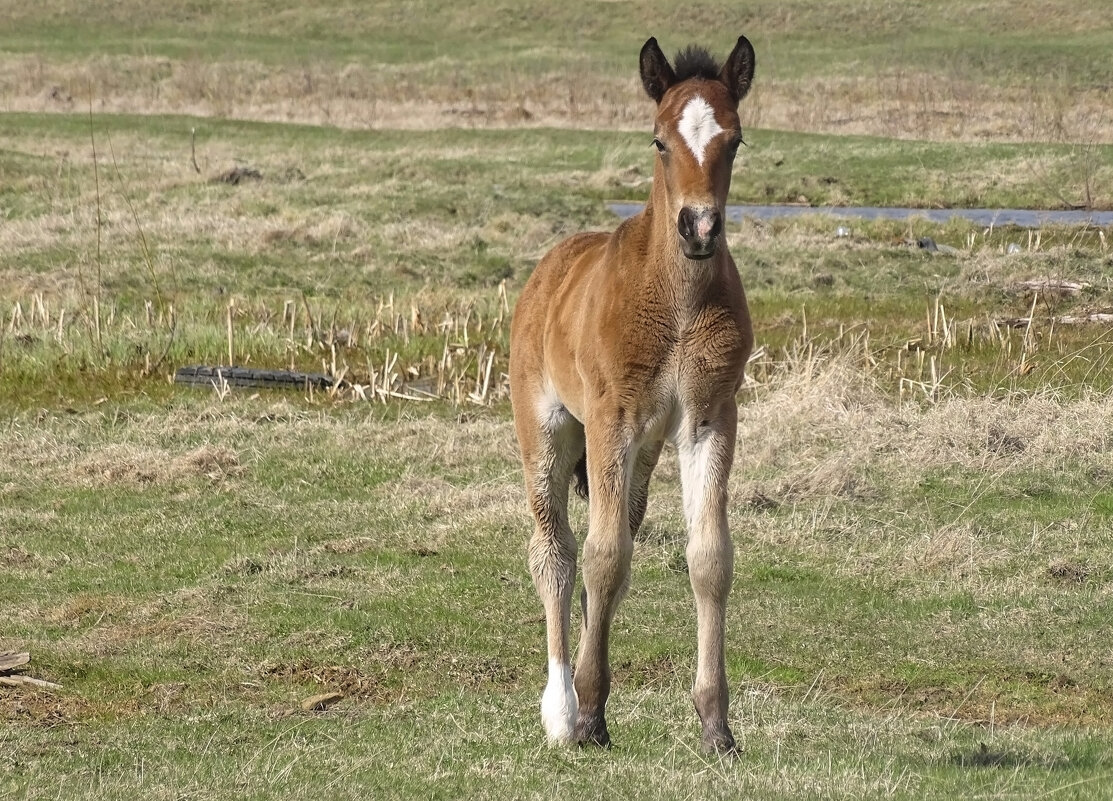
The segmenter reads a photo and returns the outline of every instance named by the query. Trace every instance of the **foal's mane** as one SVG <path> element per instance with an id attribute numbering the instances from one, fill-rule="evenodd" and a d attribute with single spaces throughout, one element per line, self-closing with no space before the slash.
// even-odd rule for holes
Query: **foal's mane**
<path id="1" fill-rule="evenodd" d="M 721 65 L 705 48 L 697 45 L 689 45 L 676 55 L 674 62 L 675 81 L 679 82 L 692 78 L 699 78 L 713 80 L 719 76 Z"/>

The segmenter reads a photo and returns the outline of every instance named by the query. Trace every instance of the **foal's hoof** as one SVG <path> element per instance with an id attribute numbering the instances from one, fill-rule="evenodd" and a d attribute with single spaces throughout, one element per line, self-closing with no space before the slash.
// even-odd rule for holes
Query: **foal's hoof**
<path id="1" fill-rule="evenodd" d="M 704 752 L 721 756 L 730 757 L 738 756 L 740 752 L 733 736 L 728 728 L 724 726 L 704 730 L 701 737 L 701 745 Z"/>
<path id="2" fill-rule="evenodd" d="M 580 716 L 575 727 L 574 739 L 580 746 L 596 746 L 604 748 L 610 748 L 611 742 L 605 718 L 599 715 Z"/>

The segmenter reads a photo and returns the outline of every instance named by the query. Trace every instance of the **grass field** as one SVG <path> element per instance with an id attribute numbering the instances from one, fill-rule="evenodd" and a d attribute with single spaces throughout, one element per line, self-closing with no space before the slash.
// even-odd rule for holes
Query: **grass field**
<path id="1" fill-rule="evenodd" d="M 595 0 L 569 5 L 544 2 L 462 4 L 428 0 L 402 4 L 339 2 L 305 4 L 240 0 L 223 3 L 172 0 L 154 7 L 136 0 L 104 0 L 79 6 L 60 0 L 28 4 L 6 0 L 0 7 L 7 24 L 0 31 L 0 92 L 10 110 L 97 110 L 187 113 L 362 127 L 505 126 L 541 125 L 643 130 L 648 117 L 630 57 L 651 34 L 671 53 L 693 39 L 726 51 L 741 30 L 757 47 L 760 79 L 743 111 L 743 124 L 777 129 L 937 140 L 1056 141 L 1080 144 L 1113 141 L 1113 116 L 1108 112 L 1113 69 L 1107 56 L 1113 44 L 1106 8 L 1095 0 L 986 0 L 975 5 L 945 0 L 903 2 L 791 0 L 739 4 L 710 0 L 695 9 L 655 0 Z"/>
<path id="2" fill-rule="evenodd" d="M 0 388 L 0 649 L 31 652 L 27 674 L 62 688 L 0 687 L 0 798 L 598 798 L 1106 798 L 1113 778 L 1113 364 L 1113 300 L 1111 230 L 849 222 L 818 216 L 728 230 L 754 314 L 759 349 L 743 392 L 731 518 L 738 554 L 727 635 L 732 723 L 744 754 L 730 763 L 701 755 L 689 695 L 695 642 L 676 464 L 662 459 L 614 638 L 613 751 L 560 750 L 545 746 L 536 706 L 544 683 L 543 621 L 524 561 L 529 524 L 506 394 L 506 341 L 514 299 L 539 256 L 568 233 L 614 226 L 604 200 L 645 198 L 651 178 L 650 109 L 633 74 L 638 46 L 652 33 L 671 51 L 692 38 L 725 50 L 740 31 L 758 46 L 758 77 L 731 196 L 734 202 L 1052 208 L 1113 206 L 1113 121 L 1107 113 L 1112 39 L 1103 3 L 790 2 L 686 8 L 648 2 L 519 5 L 176 3 L 0 3 Z M 333 393 L 180 388 L 169 380 L 178 365 L 228 363 L 340 373 L 352 384 Z M 301 709 L 306 697 L 335 690 L 345 697 L 322 712 Z"/>

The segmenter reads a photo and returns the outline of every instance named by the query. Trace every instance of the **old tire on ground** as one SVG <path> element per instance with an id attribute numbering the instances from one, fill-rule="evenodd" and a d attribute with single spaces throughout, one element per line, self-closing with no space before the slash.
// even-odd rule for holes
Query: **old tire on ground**
<path id="1" fill-rule="evenodd" d="M 284 370 L 238 367 L 196 365 L 180 367 L 176 372 L 174 378 L 175 383 L 208 387 L 213 386 L 254 387 L 280 389 L 304 389 L 310 387 L 321 389 L 328 389 L 336 383 L 333 377 L 323 374 Z"/>

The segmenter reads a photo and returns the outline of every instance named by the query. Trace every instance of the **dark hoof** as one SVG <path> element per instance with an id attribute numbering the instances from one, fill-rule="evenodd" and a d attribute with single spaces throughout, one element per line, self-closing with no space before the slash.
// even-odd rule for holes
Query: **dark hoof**
<path id="1" fill-rule="evenodd" d="M 704 730 L 701 739 L 701 745 L 704 752 L 721 756 L 734 757 L 739 755 L 740 751 L 730 730 L 724 726 Z"/>
<path id="2" fill-rule="evenodd" d="M 575 729 L 574 736 L 577 743 L 582 746 L 596 746 L 604 748 L 610 748 L 611 742 L 605 718 L 597 715 L 579 717 Z"/>

